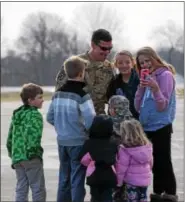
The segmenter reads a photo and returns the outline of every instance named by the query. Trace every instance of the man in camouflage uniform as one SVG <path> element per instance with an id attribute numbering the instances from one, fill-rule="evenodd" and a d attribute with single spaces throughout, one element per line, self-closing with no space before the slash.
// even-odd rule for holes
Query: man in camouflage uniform
<path id="1" fill-rule="evenodd" d="M 84 59 L 87 60 L 87 65 L 85 75 L 85 80 L 86 86 L 84 90 L 90 94 L 94 104 L 95 108 L 97 114 L 105 114 L 105 103 L 107 102 L 106 97 L 106 91 L 109 84 L 114 75 L 114 71 L 113 67 L 110 62 L 106 59 L 112 48 L 112 37 L 110 33 L 106 30 L 102 29 L 97 29 L 99 30 L 94 31 L 92 36 L 91 43 L 91 49 L 87 52 L 84 54 L 78 55 L 79 57 Z M 65 73 L 63 67 L 62 68 L 57 75 L 56 80 L 56 90 L 60 89 L 60 88 L 65 82 L 67 78 Z"/>

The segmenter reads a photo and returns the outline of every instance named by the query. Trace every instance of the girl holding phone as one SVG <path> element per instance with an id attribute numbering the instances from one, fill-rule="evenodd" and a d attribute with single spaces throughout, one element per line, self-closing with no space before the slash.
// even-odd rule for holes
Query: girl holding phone
<path id="1" fill-rule="evenodd" d="M 171 144 L 172 124 L 174 120 L 175 116 L 176 107 L 175 86 L 175 80 L 173 75 L 172 70 L 157 54 L 152 48 L 148 47 L 144 47 L 137 52 L 136 61 L 140 74 L 142 69 L 149 69 L 149 75 L 145 77 L 145 75 L 141 76 L 140 80 L 140 84 L 137 90 L 135 98 L 135 108 L 140 114 L 139 118 L 144 130 L 148 137 L 151 141 L 153 145 L 153 155 L 154 159 L 153 172 L 153 194 L 151 194 L 151 201 L 162 201 L 175 202 L 177 201 L 176 190 L 176 181 L 173 169 L 171 158 Z"/>

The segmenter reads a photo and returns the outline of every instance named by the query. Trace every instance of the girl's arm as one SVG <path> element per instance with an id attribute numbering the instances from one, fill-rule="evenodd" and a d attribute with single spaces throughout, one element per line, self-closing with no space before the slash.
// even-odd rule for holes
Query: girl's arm
<path id="1" fill-rule="evenodd" d="M 156 103 L 157 109 L 158 111 L 162 111 L 166 109 L 168 105 L 173 91 L 175 87 L 175 82 L 172 73 L 169 71 L 164 71 L 160 76 L 159 81 L 158 83 L 159 87 L 158 91 L 153 92 L 153 96 Z"/>
<path id="2" fill-rule="evenodd" d="M 130 156 L 129 157 L 127 153 L 119 150 L 117 158 L 116 166 L 115 166 L 117 178 L 117 182 L 118 182 L 117 186 L 122 186 L 123 184 L 125 175 L 129 166 Z"/>

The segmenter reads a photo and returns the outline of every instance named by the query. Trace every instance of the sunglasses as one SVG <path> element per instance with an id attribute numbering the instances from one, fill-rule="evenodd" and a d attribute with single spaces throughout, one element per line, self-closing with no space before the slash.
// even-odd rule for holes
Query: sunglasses
<path id="1" fill-rule="evenodd" d="M 104 47 L 97 44 L 98 47 L 103 51 L 109 51 L 114 47 L 110 46 L 112 47 Z"/>

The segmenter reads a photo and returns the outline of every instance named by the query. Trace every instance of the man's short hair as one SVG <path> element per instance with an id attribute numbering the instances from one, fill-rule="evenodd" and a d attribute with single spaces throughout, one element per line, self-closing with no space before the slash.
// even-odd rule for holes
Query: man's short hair
<path id="1" fill-rule="evenodd" d="M 22 89 L 20 95 L 20 96 L 22 100 L 23 104 L 28 105 L 29 103 L 28 104 L 28 99 L 33 99 L 39 94 L 43 94 L 43 90 L 39 85 L 32 83 L 26 83 L 28 84 L 24 84 L 22 87 Z"/>
<path id="2" fill-rule="evenodd" d="M 73 56 L 69 58 L 64 62 L 64 70 L 68 78 L 73 79 L 79 76 L 79 74 L 83 72 L 84 69 L 87 64 L 87 61 L 77 56 Z"/>
<path id="3" fill-rule="evenodd" d="M 99 29 L 95 31 L 94 31 L 92 35 L 91 41 L 95 43 L 95 44 L 99 44 L 101 40 L 102 41 L 106 41 L 107 42 L 112 41 L 112 37 L 109 31 L 108 31 L 104 29 Z"/>

